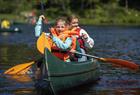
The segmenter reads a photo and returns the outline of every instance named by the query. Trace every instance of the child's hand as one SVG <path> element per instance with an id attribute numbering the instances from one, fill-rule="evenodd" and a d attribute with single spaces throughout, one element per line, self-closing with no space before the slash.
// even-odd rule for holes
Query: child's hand
<path id="1" fill-rule="evenodd" d="M 87 40 L 88 36 L 87 35 L 82 33 L 82 38 L 86 40 Z"/>
<path id="2" fill-rule="evenodd" d="M 45 19 L 45 16 L 44 15 L 40 15 L 39 18 L 44 19 Z"/>

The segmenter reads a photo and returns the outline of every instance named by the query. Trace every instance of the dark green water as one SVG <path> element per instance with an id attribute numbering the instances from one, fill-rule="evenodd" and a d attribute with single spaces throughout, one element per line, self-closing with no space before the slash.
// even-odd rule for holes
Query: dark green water
<path id="1" fill-rule="evenodd" d="M 25 75 L 19 76 L 12 76 L 4 75 L 3 72 L 7 69 L 17 64 L 28 62 L 35 60 L 40 57 L 35 45 L 36 41 L 36 39 L 34 36 L 34 27 L 30 25 L 22 25 L 18 26 L 24 31 L 22 33 L 6 34 L 0 34 L 0 95 L 40 95 L 34 86 L 35 83 L 34 78 L 34 74 Z M 135 62 L 135 63 L 140 64 L 140 27 L 136 26 L 131 27 L 111 26 L 83 26 L 85 29 L 89 31 L 90 36 L 94 38 L 95 42 L 95 45 L 91 53 L 93 55 L 104 57 L 119 58 Z M 99 81 L 97 83 L 88 85 L 84 87 L 77 88 L 69 92 L 64 92 L 64 95 L 140 95 L 140 71 L 135 72 L 125 68 L 118 68 L 107 63 L 102 63 L 100 69 L 102 74 Z"/>

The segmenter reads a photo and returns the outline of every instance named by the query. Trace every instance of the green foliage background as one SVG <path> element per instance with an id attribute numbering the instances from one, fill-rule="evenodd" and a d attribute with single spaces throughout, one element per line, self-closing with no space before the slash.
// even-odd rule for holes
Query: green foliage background
<path id="1" fill-rule="evenodd" d="M 135 25 L 139 25 L 140 23 L 140 0 L 0 0 L 0 7 L 1 5 L 0 12 L 0 19 L 5 18 L 11 19 L 14 20 L 21 22 L 26 22 L 26 19 L 25 14 L 34 10 L 37 16 L 37 17 L 42 13 L 41 8 L 41 3 L 44 7 L 44 11 L 45 17 L 46 15 L 51 22 L 59 16 L 65 16 L 73 14 L 75 14 L 79 17 L 82 24 L 99 24 L 106 25 L 110 24 L 119 25 L 130 25 L 128 24 Z"/>

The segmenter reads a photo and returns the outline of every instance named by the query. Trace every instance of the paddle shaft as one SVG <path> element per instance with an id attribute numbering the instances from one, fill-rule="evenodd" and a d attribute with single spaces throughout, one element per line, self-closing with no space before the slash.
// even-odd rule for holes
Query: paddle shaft
<path id="1" fill-rule="evenodd" d="M 74 53 L 85 56 L 90 57 L 97 59 L 102 60 L 102 58 L 95 56 L 87 54 L 84 54 L 76 51 L 75 53 L 74 51 Z"/>
<path id="2" fill-rule="evenodd" d="M 41 0 L 41 10 L 42 16 L 44 13 L 44 9 L 43 0 Z"/>

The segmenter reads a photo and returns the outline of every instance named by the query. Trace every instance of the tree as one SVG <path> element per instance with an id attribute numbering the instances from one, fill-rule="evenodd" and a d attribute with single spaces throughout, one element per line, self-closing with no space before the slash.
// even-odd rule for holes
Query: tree
<path id="1" fill-rule="evenodd" d="M 15 3 L 12 2 L 11 4 L 11 0 L 0 0 L 0 5 L 1 9 L 0 7 L 0 13 L 13 13 L 16 8 L 16 7 Z"/>

